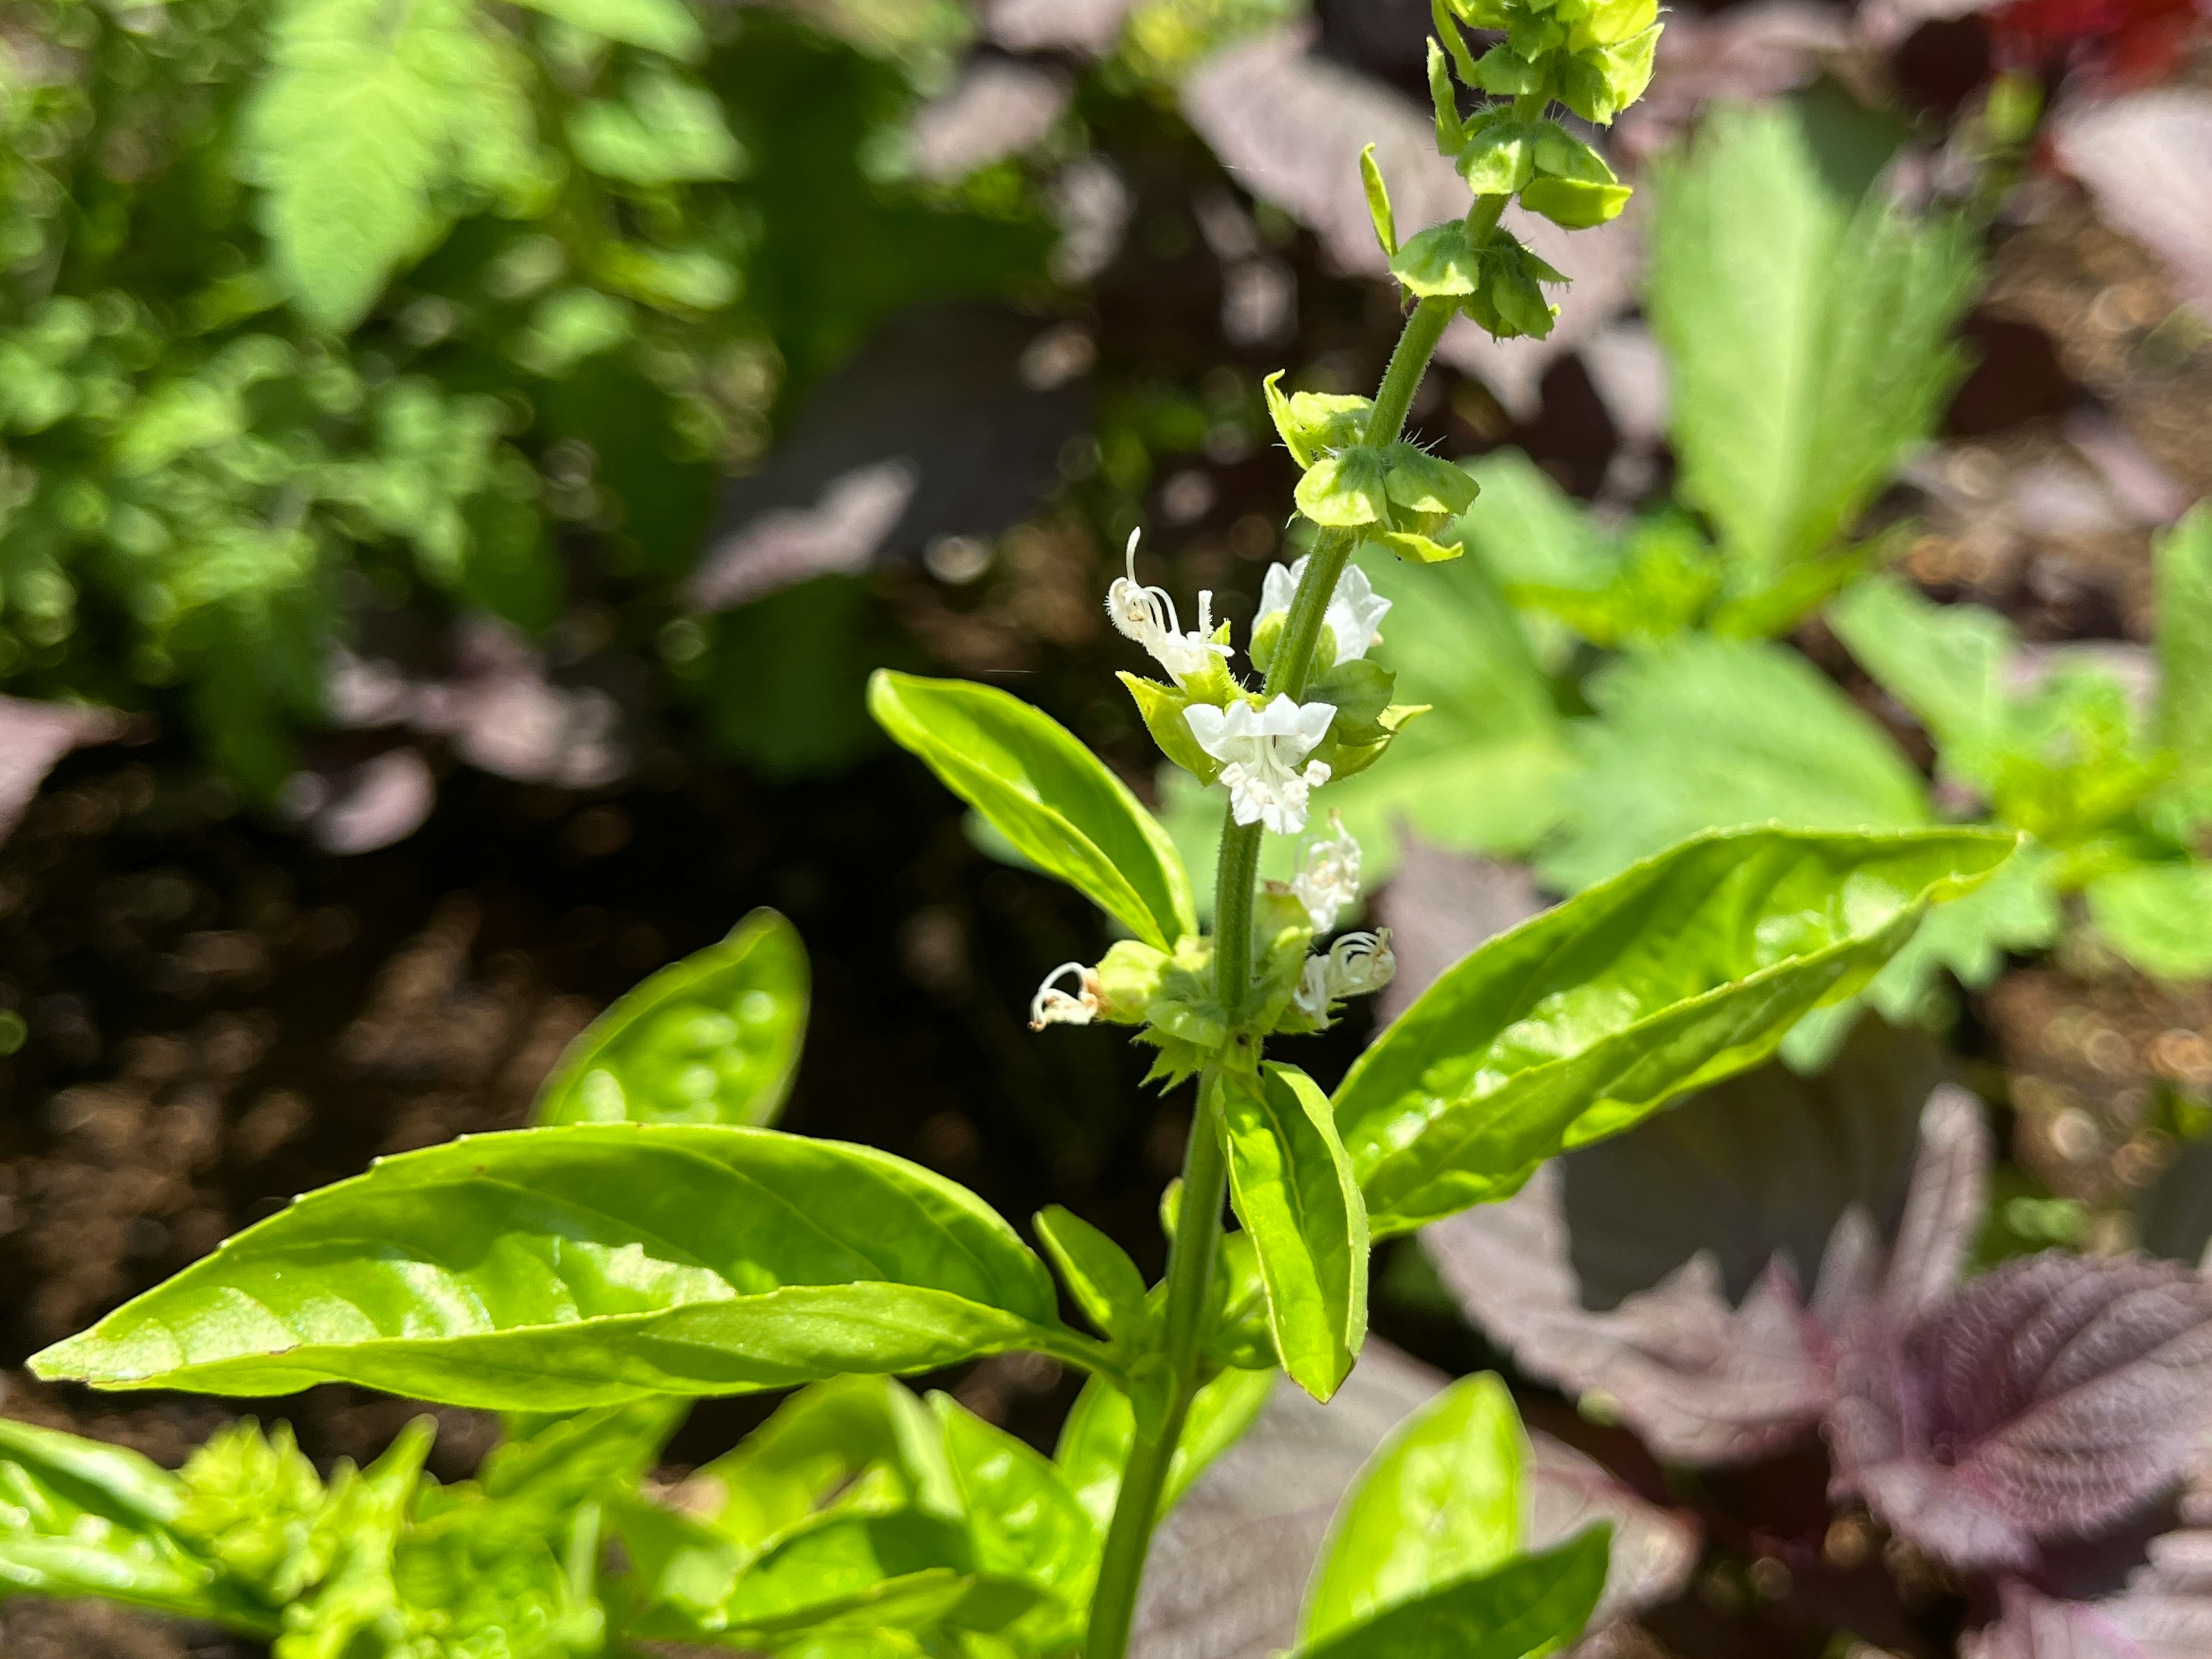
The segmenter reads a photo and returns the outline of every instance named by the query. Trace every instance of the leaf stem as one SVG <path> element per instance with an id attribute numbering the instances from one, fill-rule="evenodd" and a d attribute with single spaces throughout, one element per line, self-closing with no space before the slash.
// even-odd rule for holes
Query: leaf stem
<path id="1" fill-rule="evenodd" d="M 1122 1477 L 1101 1560 L 1085 1650 L 1085 1659 L 1124 1659 L 1146 1557 L 1170 1466 L 1197 1383 L 1200 1348 L 1221 1237 L 1227 1180 L 1226 1158 L 1218 1123 L 1218 1084 L 1213 1072 L 1202 1077 L 1186 1152 L 1180 1215 L 1170 1255 L 1162 1342 L 1171 1383 L 1169 1408 L 1154 1437 L 1137 1434 Z"/>
<path id="2" fill-rule="evenodd" d="M 1121 1480 L 1094 1592 L 1085 1659 L 1125 1659 L 1142 1574 L 1172 1458 L 1200 1376 L 1201 1345 L 1223 1228 L 1228 1171 L 1218 1125 L 1218 1072 L 1202 1075 L 1184 1163 L 1180 1218 L 1170 1254 L 1161 1338 L 1170 1383 L 1169 1407 L 1155 1437 L 1136 1436 Z M 1243 1023 L 1252 975 L 1253 909 L 1262 831 L 1261 824 L 1241 825 L 1226 815 L 1217 867 L 1214 949 L 1217 994 L 1244 1065 L 1257 1065 L 1259 1040 Z M 1325 611 L 1356 541 L 1352 534 L 1328 530 L 1316 540 L 1264 686 L 1267 695 L 1304 696 Z M 1371 446 L 1396 441 L 1435 348 L 1456 307 L 1449 298 L 1429 298 L 1414 307 L 1385 372 L 1364 439 Z M 1469 222 L 1494 225 L 1504 198 L 1477 201 Z"/>

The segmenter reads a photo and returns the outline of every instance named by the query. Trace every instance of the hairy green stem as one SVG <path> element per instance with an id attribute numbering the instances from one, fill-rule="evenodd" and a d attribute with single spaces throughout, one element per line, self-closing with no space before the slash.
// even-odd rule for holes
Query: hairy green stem
<path id="1" fill-rule="evenodd" d="M 1202 1079 L 1186 1152 L 1179 1218 L 1170 1254 L 1163 1334 L 1163 1352 L 1173 1382 L 1168 1410 L 1155 1436 L 1137 1435 L 1123 1474 L 1102 1557 L 1085 1651 L 1092 1659 L 1124 1659 L 1145 1565 L 1168 1475 L 1195 1388 L 1206 1318 L 1222 1231 L 1228 1169 L 1219 1127 L 1216 1079 L 1211 1073 Z"/>
<path id="2" fill-rule="evenodd" d="M 1085 1651 L 1087 1659 L 1125 1659 L 1142 1573 L 1172 1458 L 1200 1376 L 1201 1342 L 1223 1226 L 1228 1170 L 1218 1130 L 1218 1075 L 1210 1070 L 1202 1079 L 1186 1152 L 1179 1221 L 1169 1258 L 1162 1346 L 1170 1385 L 1169 1407 L 1155 1436 L 1136 1435 L 1103 1548 Z M 1214 946 L 1217 996 L 1231 1023 L 1233 1042 L 1257 1049 L 1258 1039 L 1245 1024 L 1252 978 L 1253 911 L 1262 830 L 1260 824 L 1240 825 L 1226 815 L 1217 868 Z M 1356 541 L 1351 533 L 1329 530 L 1316 539 L 1264 684 L 1266 695 L 1304 696 L 1326 609 Z M 1378 391 L 1365 438 L 1373 446 L 1396 441 L 1435 347 L 1456 307 L 1449 298 L 1423 299 L 1409 317 Z M 1495 224 L 1503 198 L 1482 198 L 1469 215 L 1471 223 Z"/>

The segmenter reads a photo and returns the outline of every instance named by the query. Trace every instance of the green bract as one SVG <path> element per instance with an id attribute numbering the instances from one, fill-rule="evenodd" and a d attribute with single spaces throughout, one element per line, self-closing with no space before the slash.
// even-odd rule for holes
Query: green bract
<path id="1" fill-rule="evenodd" d="M 1566 279 L 1502 228 L 1482 228 L 1462 222 L 1454 222 L 1424 231 L 1406 241 L 1391 264 L 1392 273 L 1413 295 L 1449 300 L 1495 337 L 1548 335 L 1557 312 L 1543 296 L 1540 283 L 1563 283 Z"/>
<path id="2" fill-rule="evenodd" d="M 368 1174 L 310 1194 L 228 1242 L 214 1255 L 33 1360 L 40 1374 L 112 1387 L 187 1386 L 234 1395 L 277 1394 L 335 1379 L 481 1407 L 568 1410 L 654 1393 L 701 1395 L 754 1391 L 845 1373 L 919 1370 L 1062 1336 L 1045 1267 L 1000 1218 L 955 1184 L 886 1154 L 758 1128 L 584 1124 L 477 1137 L 380 1161 Z"/>

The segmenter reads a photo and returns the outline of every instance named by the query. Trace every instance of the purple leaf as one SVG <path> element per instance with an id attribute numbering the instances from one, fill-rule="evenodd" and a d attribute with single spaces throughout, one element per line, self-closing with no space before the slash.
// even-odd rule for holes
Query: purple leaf
<path id="1" fill-rule="evenodd" d="M 2175 1264 L 2140 1260 L 2107 1261 L 2052 1253 L 2006 1263 L 1906 1323 L 1877 1305 L 1860 1308 L 1844 1333 L 1829 1426 L 1838 1495 L 1858 1494 L 1897 1532 L 1958 1567 L 2031 1567 L 2041 1542 L 2093 1535 L 2174 1486 L 2185 1473 L 2196 1438 L 2212 1420 L 2212 1285 Z"/>
<path id="2" fill-rule="evenodd" d="M 2212 319 L 2212 96 L 2200 90 L 2175 88 L 2141 92 L 2107 100 L 2076 100 L 2064 107 L 2051 125 L 2051 143 L 2059 164 L 2085 185 L 2104 223 L 2151 248 L 2164 259 L 2180 293 L 2203 316 Z"/>
<path id="3" fill-rule="evenodd" d="M 2002 1614 L 1995 1623 L 1960 1638 L 1960 1659 L 2146 1659 L 2144 1650 L 2127 1639 L 2103 1614 L 2086 1604 L 2051 1600 L 2014 1582 L 2003 1588 Z"/>
<path id="4" fill-rule="evenodd" d="M 2096 1603 L 2097 1610 L 2139 1647 L 2146 1659 L 2202 1659 L 2212 1651 L 2212 1468 L 2200 1466 L 2179 1504 L 2180 1525 L 2150 1541 L 2148 1564 L 2133 1576 L 2122 1593 Z"/>
<path id="5" fill-rule="evenodd" d="M 121 719 L 112 712 L 87 706 L 0 697 L 0 841 L 4 841 L 19 822 L 48 771 L 74 748 L 112 740 L 122 729 Z"/>
<path id="6" fill-rule="evenodd" d="M 1830 1400 L 1827 1333 L 1857 1304 L 1886 1293 L 1916 1309 L 1948 1288 L 1976 1222 L 1988 1146 L 1978 1103 L 1954 1088 L 1928 1089 L 1936 1059 L 1924 1043 L 1871 1024 L 1824 1078 L 1807 1081 L 1771 1067 L 1550 1165 L 1516 1196 L 1429 1228 L 1422 1243 L 1471 1316 L 1512 1351 L 1522 1368 L 1577 1395 L 1597 1395 L 1664 1460 L 1695 1465 L 1745 1462 L 1776 1450 L 1808 1432 Z M 1796 1293 L 1797 1274 L 1819 1268 L 1809 1311 Z M 1916 1115 L 1903 1103 L 1925 1095 L 1917 1158 L 1911 1167 Z"/>

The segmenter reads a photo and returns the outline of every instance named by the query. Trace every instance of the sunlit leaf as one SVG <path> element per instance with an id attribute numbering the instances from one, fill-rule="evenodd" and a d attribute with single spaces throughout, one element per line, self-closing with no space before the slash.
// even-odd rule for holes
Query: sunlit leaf
<path id="1" fill-rule="evenodd" d="M 309 1194 L 33 1362 L 41 1374 L 114 1388 L 161 1386 L 246 1395 L 289 1393 L 314 1382 L 341 1380 L 453 1403 L 517 1409 L 581 1408 L 648 1395 L 744 1393 L 853 1372 L 921 1370 L 1031 1342 L 1077 1341 L 1058 1326 L 1049 1275 L 1003 1220 L 957 1185 L 884 1152 L 758 1128 L 630 1124 L 567 1126 L 476 1137 L 380 1161 L 367 1174 Z"/>
<path id="2" fill-rule="evenodd" d="M 1441 977 L 1357 1061 L 1336 1094 L 1336 1116 L 1378 1237 L 1404 1231 L 1518 1188 L 1546 1158 L 1626 1128 L 1677 1097 L 1762 1060 L 1812 1007 L 1854 994 L 1911 935 L 1930 904 L 1972 890 L 2011 854 L 2014 836 L 1970 830 L 1856 836 L 1761 830 L 1708 834 L 1637 866 L 1489 942 Z"/>
<path id="3" fill-rule="evenodd" d="M 1512 1557 L 1522 1542 L 1523 1435 L 1510 1395 L 1497 1376 L 1486 1373 L 1462 1379 L 1401 1422 L 1376 1450 L 1335 1514 L 1308 1589 L 1302 1634 L 1308 1644 L 1322 1643 L 1389 1607 L 1473 1574 L 1488 1572 Z"/>
<path id="4" fill-rule="evenodd" d="M 1121 781 L 1073 735 L 1041 712 L 996 688 L 880 672 L 870 682 L 869 709 L 893 738 L 921 757 L 949 788 L 979 811 L 1034 865 L 1081 890 L 1138 936 L 1164 949 L 1196 926 L 1188 880 L 1168 834 Z"/>
<path id="5" fill-rule="evenodd" d="M 726 939 L 659 971 L 617 1001 L 573 1042 L 540 1095 L 535 1115 L 541 1123 L 635 1121 L 769 1125 L 778 1117 L 798 1065 L 808 1012 L 808 967 L 804 946 L 788 921 L 771 910 L 749 915 Z"/>

